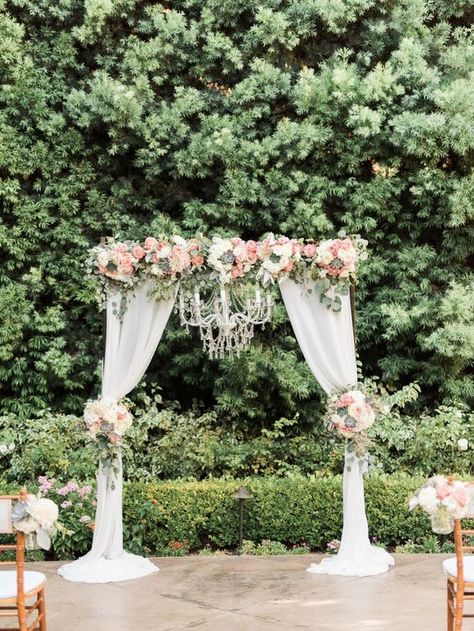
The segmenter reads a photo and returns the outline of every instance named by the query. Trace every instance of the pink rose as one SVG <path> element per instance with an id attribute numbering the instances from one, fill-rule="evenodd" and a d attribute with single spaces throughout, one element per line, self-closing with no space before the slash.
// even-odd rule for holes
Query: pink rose
<path id="1" fill-rule="evenodd" d="M 174 270 L 178 272 L 182 272 L 185 268 L 189 267 L 191 260 L 188 252 L 183 248 L 179 246 L 173 246 L 171 253 L 171 257 L 173 262 L 173 266 Z"/>
<path id="2" fill-rule="evenodd" d="M 329 265 L 324 265 L 323 267 L 327 272 L 330 276 L 337 276 L 341 273 L 341 269 L 334 268 Z"/>
<path id="3" fill-rule="evenodd" d="M 305 257 L 311 258 L 315 256 L 316 252 L 316 245 L 314 244 L 306 244 L 303 249 L 303 253 Z"/>
<path id="4" fill-rule="evenodd" d="M 250 240 L 246 242 L 246 248 L 248 253 L 256 253 L 257 249 L 257 244 L 254 240 Z"/>
<path id="5" fill-rule="evenodd" d="M 354 403 L 354 400 L 352 396 L 348 393 L 343 393 L 336 402 L 336 406 L 337 408 L 348 407 Z"/>
<path id="6" fill-rule="evenodd" d="M 243 268 L 239 267 L 233 267 L 231 271 L 231 276 L 234 278 L 242 277 L 244 272 L 243 273 Z"/>
<path id="7" fill-rule="evenodd" d="M 293 255 L 296 254 L 301 253 L 303 249 L 303 248 L 302 244 L 297 241 L 293 241 L 292 246 L 292 251 Z"/>
<path id="8" fill-rule="evenodd" d="M 195 255 L 191 260 L 191 264 L 196 267 L 199 267 L 203 265 L 204 263 L 204 257 L 201 255 Z"/>
<path id="9" fill-rule="evenodd" d="M 132 249 L 132 253 L 135 258 L 139 260 L 141 260 L 145 255 L 145 250 L 140 246 L 136 246 Z"/>
<path id="10" fill-rule="evenodd" d="M 452 488 L 449 484 L 445 483 L 440 485 L 436 488 L 437 498 L 441 500 L 447 497 L 451 494 Z"/>
<path id="11" fill-rule="evenodd" d="M 234 237 L 230 239 L 230 240 L 233 246 L 236 246 L 240 244 L 241 240 L 239 237 Z"/>
<path id="12" fill-rule="evenodd" d="M 144 246 L 145 250 L 149 250 L 147 251 L 153 250 L 156 246 L 158 242 L 155 238 L 151 237 L 147 237 L 145 240 Z"/>
<path id="13" fill-rule="evenodd" d="M 453 494 L 454 498 L 461 507 L 463 507 L 467 505 L 469 501 L 469 495 L 466 488 L 464 487 L 456 487 L 454 490 Z"/>
<path id="14" fill-rule="evenodd" d="M 128 248 L 126 244 L 120 243 L 114 247 L 114 252 L 122 254 L 128 252 Z"/>
<path id="15" fill-rule="evenodd" d="M 256 252 L 248 252 L 247 258 L 249 262 L 249 263 L 253 264 L 257 262 L 258 258 L 258 256 Z"/>
<path id="16" fill-rule="evenodd" d="M 339 242 L 339 247 L 345 250 L 349 250 L 353 248 L 352 240 L 349 238 L 345 238 L 344 240 L 340 241 Z"/>
<path id="17" fill-rule="evenodd" d="M 293 261 L 290 260 L 287 264 L 283 269 L 284 272 L 291 272 L 294 267 L 294 265 Z"/>
<path id="18" fill-rule="evenodd" d="M 131 254 L 127 252 L 122 254 L 118 258 L 119 263 L 122 265 L 132 265 L 133 263 L 133 258 Z"/>

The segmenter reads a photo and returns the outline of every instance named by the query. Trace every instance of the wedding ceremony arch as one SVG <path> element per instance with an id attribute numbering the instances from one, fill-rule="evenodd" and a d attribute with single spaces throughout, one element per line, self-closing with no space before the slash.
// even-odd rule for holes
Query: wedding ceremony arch
<path id="1" fill-rule="evenodd" d="M 228 353 L 239 353 L 251 343 L 255 326 L 264 325 L 271 317 L 274 287 L 278 287 L 296 338 L 309 368 L 328 397 L 328 414 L 324 424 L 347 440 L 343 478 L 343 527 L 340 549 L 336 555 L 308 568 L 311 573 L 362 576 L 384 573 L 394 562 L 391 555 L 370 543 L 365 507 L 363 477 L 366 466 L 366 431 L 375 419 L 374 406 L 358 385 L 358 378 L 351 293 L 360 263 L 366 258 L 366 242 L 358 236 L 340 235 L 336 238 L 318 241 L 269 235 L 259 241 L 217 237 L 212 238 L 148 237 L 144 242 L 105 240 L 91 251 L 86 268 L 97 281 L 100 305 L 106 310 L 106 336 L 100 399 L 87 403 L 85 411 L 85 432 L 100 446 L 95 527 L 91 550 L 84 556 L 58 569 L 60 575 L 71 581 L 97 583 L 133 579 L 156 572 L 158 568 L 148 559 L 124 552 L 122 525 L 122 470 L 120 446 L 132 420 L 121 400 L 138 385 L 152 359 L 174 308 L 179 312 L 181 324 L 198 328 L 204 348 L 211 357 L 221 357 Z"/>

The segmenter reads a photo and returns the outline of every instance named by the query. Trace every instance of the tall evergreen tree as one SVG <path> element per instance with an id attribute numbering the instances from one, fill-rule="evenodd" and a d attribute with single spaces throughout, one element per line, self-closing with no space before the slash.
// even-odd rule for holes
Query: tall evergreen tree
<path id="1" fill-rule="evenodd" d="M 0 273 L 0 379 L 3 409 L 29 415 L 44 406 L 76 411 L 97 386 L 101 328 L 92 286 L 81 267 L 87 248 L 105 234 L 136 238 L 166 230 L 236 233 L 248 238 L 270 231 L 318 238 L 343 230 L 362 233 L 370 242 L 371 254 L 357 292 L 358 352 L 368 374 L 376 374 L 393 387 L 417 379 L 429 405 L 451 400 L 473 401 L 474 287 L 470 265 L 474 240 L 474 45 L 471 26 L 474 13 L 473 0 L 334 0 L 175 0 L 161 3 L 139 0 L 0 0 L 0 240 L 3 263 Z M 301 411 L 301 419 L 310 421 L 318 409 L 319 391 L 303 362 L 281 306 L 270 329 L 258 335 L 253 349 L 239 360 L 211 362 L 202 355 L 197 338 L 188 339 L 175 321 L 170 325 L 148 377 L 162 386 L 164 396 L 188 406 L 196 398 L 243 425 L 262 425 L 278 416 Z"/>

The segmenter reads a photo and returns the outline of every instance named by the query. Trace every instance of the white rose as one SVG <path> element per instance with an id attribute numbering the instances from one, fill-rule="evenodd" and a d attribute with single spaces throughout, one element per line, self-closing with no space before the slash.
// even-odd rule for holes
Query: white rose
<path id="1" fill-rule="evenodd" d="M 239 244 L 234 248 L 233 252 L 234 256 L 236 256 L 245 257 L 247 252 L 244 244 Z"/>
<path id="2" fill-rule="evenodd" d="M 409 504 L 409 510 L 413 510 L 415 508 L 419 505 L 419 502 L 417 496 L 415 496 L 411 498 Z"/>
<path id="3" fill-rule="evenodd" d="M 185 248 L 187 244 L 186 240 L 180 236 L 177 236 L 177 235 L 173 237 L 173 243 L 178 246 L 181 247 Z"/>
<path id="4" fill-rule="evenodd" d="M 420 490 L 418 494 L 418 500 L 419 504 L 426 512 L 431 513 L 435 512 L 438 506 L 438 501 L 436 497 L 436 492 L 435 488 L 431 487 L 425 487 Z"/>
<path id="5" fill-rule="evenodd" d="M 273 251 L 274 254 L 278 256 L 287 258 L 288 259 L 291 257 L 293 249 L 291 242 L 290 242 L 283 244 L 274 246 Z"/>
<path id="6" fill-rule="evenodd" d="M 33 503 L 28 502 L 28 511 L 32 518 L 38 522 L 40 526 L 46 530 L 51 530 L 58 518 L 59 513 L 57 505 L 52 500 L 45 498 L 38 499 L 36 497 Z"/>
<path id="7" fill-rule="evenodd" d="M 164 258 L 168 257 L 171 253 L 171 246 L 167 245 L 165 245 L 160 249 L 158 254 L 160 258 Z"/>
<path id="8" fill-rule="evenodd" d="M 103 415 L 104 420 L 108 423 L 111 424 L 115 423 L 117 415 L 116 410 L 112 408 L 112 409 L 107 410 Z"/>
<path id="9" fill-rule="evenodd" d="M 116 421 L 114 425 L 117 432 L 121 434 L 122 435 L 124 434 L 131 428 L 132 424 L 132 419 L 131 417 L 128 413 L 124 418 L 118 419 Z"/>
<path id="10" fill-rule="evenodd" d="M 104 252 L 100 252 L 97 258 L 99 265 L 106 267 L 109 261 L 109 256 L 108 252 L 102 251 Z"/>
<path id="11" fill-rule="evenodd" d="M 8 453 L 9 449 L 8 445 L 4 444 L 0 444 L 0 454 L 4 455 L 4 454 Z"/>
<path id="12" fill-rule="evenodd" d="M 288 264 L 288 260 L 286 259 L 281 259 L 280 262 L 276 263 L 272 262 L 270 259 L 266 259 L 263 263 L 263 265 L 264 269 L 265 269 L 272 274 L 277 274 Z"/>
<path id="13" fill-rule="evenodd" d="M 464 451 L 468 450 L 469 446 L 469 442 L 466 438 L 462 438 L 458 440 L 458 446 L 459 450 Z"/>
<path id="14" fill-rule="evenodd" d="M 352 390 L 354 391 L 349 391 L 347 394 L 351 396 L 353 399 L 355 404 L 361 404 L 365 403 L 365 395 L 359 390 Z"/>

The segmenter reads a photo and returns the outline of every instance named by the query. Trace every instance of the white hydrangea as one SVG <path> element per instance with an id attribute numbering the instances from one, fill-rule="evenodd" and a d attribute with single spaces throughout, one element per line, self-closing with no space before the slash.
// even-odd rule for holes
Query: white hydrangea
<path id="1" fill-rule="evenodd" d="M 438 501 L 436 495 L 436 490 L 433 486 L 429 486 L 421 489 L 418 494 L 418 502 L 422 509 L 429 513 L 435 512 L 438 507 Z"/>
<path id="2" fill-rule="evenodd" d="M 33 495 L 28 495 L 28 501 L 27 499 L 28 506 L 27 511 L 31 516 L 39 525 L 39 526 L 47 531 L 51 531 L 54 527 L 59 515 L 58 507 L 52 500 L 45 498 L 38 498 Z"/>

